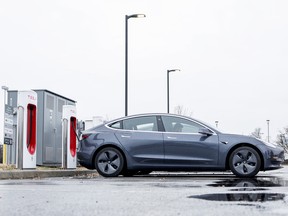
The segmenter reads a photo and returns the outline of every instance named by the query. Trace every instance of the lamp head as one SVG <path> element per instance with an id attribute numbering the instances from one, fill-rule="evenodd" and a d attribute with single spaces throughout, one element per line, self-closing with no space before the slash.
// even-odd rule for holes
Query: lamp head
<path id="1" fill-rule="evenodd" d="M 182 71 L 179 69 L 170 69 L 172 70 L 167 70 L 168 73 L 173 72 Z"/>
<path id="2" fill-rule="evenodd" d="M 130 15 L 126 15 L 126 17 L 127 19 L 132 18 L 144 18 L 147 16 L 144 14 L 134 14 Z"/>

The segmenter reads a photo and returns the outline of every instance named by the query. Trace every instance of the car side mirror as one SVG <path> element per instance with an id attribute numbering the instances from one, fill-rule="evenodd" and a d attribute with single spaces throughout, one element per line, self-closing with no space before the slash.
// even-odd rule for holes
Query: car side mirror
<path id="1" fill-rule="evenodd" d="M 204 135 L 209 136 L 213 135 L 213 132 L 206 128 L 200 128 L 198 132 L 199 133 Z"/>

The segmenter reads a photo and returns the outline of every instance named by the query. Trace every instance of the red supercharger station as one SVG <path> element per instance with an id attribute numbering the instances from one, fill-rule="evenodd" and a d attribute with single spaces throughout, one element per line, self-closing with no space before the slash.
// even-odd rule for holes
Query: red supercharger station
<path id="1" fill-rule="evenodd" d="M 62 167 L 64 168 L 71 169 L 75 169 L 76 167 L 77 157 L 76 153 L 77 149 L 77 130 L 76 132 L 77 127 L 76 108 L 74 105 L 63 105 L 62 127 L 62 147 L 63 151 L 62 156 Z"/>
<path id="2" fill-rule="evenodd" d="M 16 162 L 16 167 L 20 169 L 36 169 L 36 148 L 37 124 L 36 126 L 37 118 L 36 120 L 37 112 L 37 93 L 31 90 L 27 91 L 18 91 L 17 100 L 17 139 Z"/>

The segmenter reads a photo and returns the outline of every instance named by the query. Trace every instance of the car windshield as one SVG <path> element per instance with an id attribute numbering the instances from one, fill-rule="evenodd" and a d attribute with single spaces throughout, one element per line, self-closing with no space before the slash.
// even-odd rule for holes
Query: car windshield
<path id="1" fill-rule="evenodd" d="M 210 124 L 205 122 L 205 123 L 200 121 L 199 122 L 204 124 L 213 130 L 218 132 L 222 133 L 224 132 L 217 127 L 213 126 Z M 198 121 L 198 120 L 197 119 L 197 121 Z"/>

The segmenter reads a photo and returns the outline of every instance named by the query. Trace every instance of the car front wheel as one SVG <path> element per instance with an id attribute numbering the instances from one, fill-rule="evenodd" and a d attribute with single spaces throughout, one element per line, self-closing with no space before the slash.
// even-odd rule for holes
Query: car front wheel
<path id="1" fill-rule="evenodd" d="M 253 177 L 259 172 L 261 164 L 261 160 L 259 155 L 256 150 L 250 147 L 246 146 L 242 146 L 234 150 L 230 156 L 229 161 L 229 165 L 231 170 L 236 176 L 241 177 Z"/>
<path id="2" fill-rule="evenodd" d="M 123 156 L 121 152 L 115 148 L 111 147 L 107 147 L 98 152 L 95 158 L 95 166 L 99 174 L 105 177 L 116 177 L 120 174 L 123 169 L 124 165 L 124 160 Z"/>

